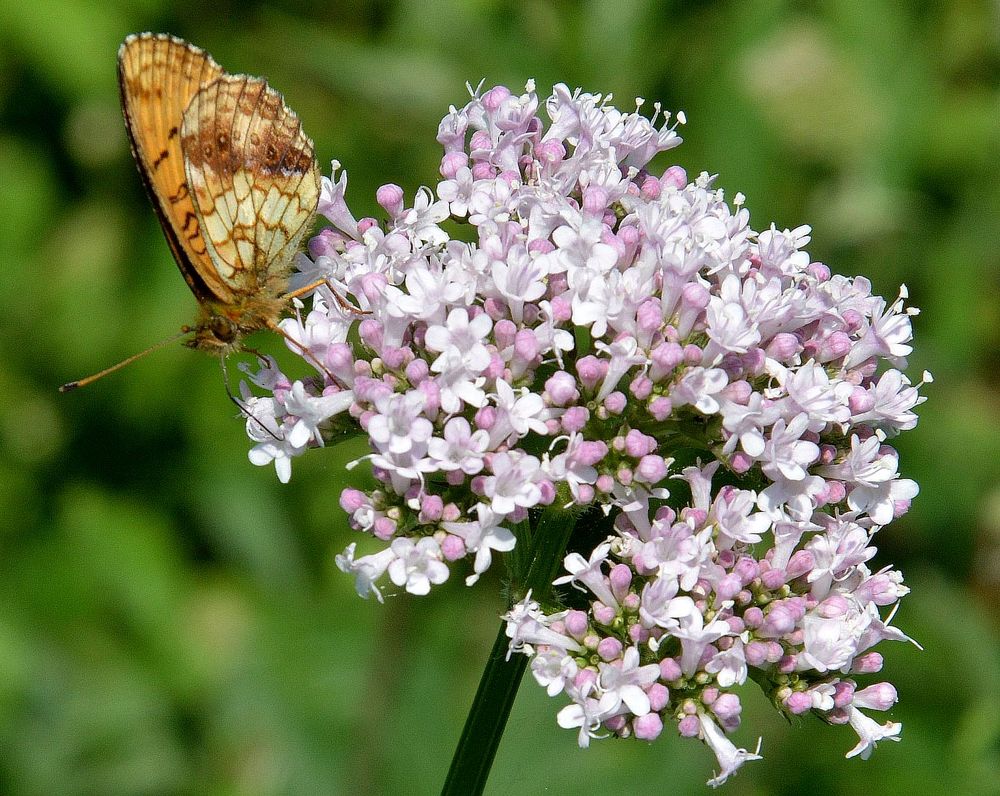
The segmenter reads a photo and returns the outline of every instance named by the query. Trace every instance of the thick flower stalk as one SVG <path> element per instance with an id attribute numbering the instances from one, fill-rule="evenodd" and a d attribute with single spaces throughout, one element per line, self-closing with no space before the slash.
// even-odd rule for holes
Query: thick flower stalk
<path id="1" fill-rule="evenodd" d="M 877 642 L 908 638 L 889 624 L 895 604 L 907 591 L 899 571 L 870 568 L 875 532 L 907 510 L 918 486 L 900 476 L 890 438 L 915 425 L 920 386 L 902 374 L 912 332 L 905 288 L 894 302 L 872 295 L 869 280 L 836 275 L 805 253 L 810 228 L 753 230 L 740 193 L 729 204 L 707 173 L 690 182 L 681 167 L 652 172 L 650 159 L 682 142 L 667 115 L 619 112 L 602 97 L 556 86 L 542 108 L 531 84 L 521 95 L 497 86 L 447 114 L 437 132 L 444 151 L 436 193 L 422 187 L 408 207 L 402 189 L 388 184 L 376 193 L 385 218 L 356 221 L 345 203 L 346 175 L 325 182 L 319 212 L 331 221 L 299 259 L 299 283 L 328 282 L 283 328 L 315 376 L 294 382 L 271 361 L 248 375 L 256 390 L 244 386 L 254 464 L 274 463 L 281 481 L 289 480 L 292 459 L 353 429 L 367 434 L 377 490 L 344 489 L 339 503 L 372 549 L 361 556 L 353 543 L 337 559 L 341 569 L 354 575 L 359 595 L 382 597 L 387 584 L 423 595 L 460 567 L 470 585 L 519 541 L 514 532 L 539 507 L 598 507 L 606 518 L 598 539 L 571 539 L 557 604 L 540 605 L 527 593 L 505 616 L 510 653 L 529 655 L 532 674 L 550 695 L 567 699 L 557 723 L 577 731 L 580 745 L 610 735 L 652 740 L 668 725 L 707 744 L 718 757 L 717 785 L 760 752 L 737 747 L 728 737 L 740 724 L 739 686 L 752 676 L 786 714 L 816 713 L 828 723 L 852 725 L 860 741 L 847 755 L 867 757 L 879 739 L 898 740 L 899 723 L 877 723 L 865 711 L 886 711 L 897 699 L 890 683 L 858 684 L 883 666 Z"/>

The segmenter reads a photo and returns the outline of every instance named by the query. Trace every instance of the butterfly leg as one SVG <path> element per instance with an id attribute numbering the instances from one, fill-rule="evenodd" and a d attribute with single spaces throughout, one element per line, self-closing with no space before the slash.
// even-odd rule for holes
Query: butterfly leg
<path id="1" fill-rule="evenodd" d="M 324 278 L 316 281 L 283 295 L 283 299 L 293 299 L 303 296 L 324 285 L 328 287 L 338 304 L 347 312 L 353 315 L 358 316 L 370 315 L 371 311 L 366 311 L 356 307 L 344 298 L 340 292 L 332 285 L 328 279 Z"/>
<path id="2" fill-rule="evenodd" d="M 334 376 L 309 348 L 280 328 L 278 324 L 268 319 L 267 328 L 283 337 L 287 341 L 293 345 L 303 356 L 317 366 L 326 377 L 332 382 L 336 381 Z"/>
<path id="3" fill-rule="evenodd" d="M 261 428 L 275 440 L 280 442 L 281 438 L 276 435 L 273 431 L 250 411 L 249 407 L 234 395 L 230 387 L 228 375 L 228 371 L 226 366 L 225 355 L 219 358 L 223 377 L 224 387 L 227 395 L 231 402 L 236 405 L 242 415 L 251 419 Z"/>

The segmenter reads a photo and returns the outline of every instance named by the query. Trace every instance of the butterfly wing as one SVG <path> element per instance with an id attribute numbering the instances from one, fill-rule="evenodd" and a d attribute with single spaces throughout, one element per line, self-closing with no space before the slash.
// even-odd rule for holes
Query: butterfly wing
<path id="1" fill-rule="evenodd" d="M 267 284 L 282 290 L 292 258 L 315 213 L 320 191 L 320 176 L 312 141 L 304 134 L 299 119 L 278 94 L 261 79 L 244 75 L 222 75 L 195 94 L 186 110 L 181 130 L 181 148 L 195 209 L 217 275 L 236 293 L 250 293 Z"/>
<path id="2" fill-rule="evenodd" d="M 181 148 L 181 129 L 184 111 L 201 88 L 223 74 L 222 68 L 204 51 L 178 38 L 162 34 L 143 33 L 129 36 L 119 49 L 118 72 L 122 106 L 131 147 L 143 182 L 181 272 L 199 301 L 232 301 L 232 291 L 216 273 L 209 258 L 187 182 Z"/>

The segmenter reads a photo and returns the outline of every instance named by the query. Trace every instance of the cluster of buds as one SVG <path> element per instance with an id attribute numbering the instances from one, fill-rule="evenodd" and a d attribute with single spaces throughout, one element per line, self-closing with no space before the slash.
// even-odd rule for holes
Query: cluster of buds
<path id="1" fill-rule="evenodd" d="M 708 173 L 690 181 L 681 167 L 652 172 L 650 159 L 682 141 L 668 114 L 621 113 L 606 98 L 557 86 L 542 106 L 531 84 L 520 95 L 497 86 L 450 110 L 439 127 L 442 179 L 434 192 L 422 187 L 409 207 L 400 187 L 385 184 L 376 194 L 386 218 L 356 220 L 346 205 L 346 174 L 325 181 L 319 210 L 330 222 L 298 260 L 298 284 L 326 280 L 305 309 L 281 325 L 315 376 L 293 382 L 272 360 L 247 375 L 257 390 L 244 386 L 254 464 L 274 463 L 280 480 L 289 480 L 293 458 L 351 431 L 367 434 L 377 490 L 344 489 L 339 503 L 376 548 L 360 556 L 353 542 L 337 559 L 341 569 L 354 575 L 359 594 L 382 597 L 386 582 L 421 595 L 463 565 L 470 585 L 517 542 L 513 529 L 535 510 L 596 506 L 607 515 L 607 538 L 592 550 L 566 556 L 565 602 L 544 607 L 527 597 L 506 616 L 511 651 L 530 655 L 533 675 L 550 693 L 571 699 L 557 717 L 561 726 L 578 728 L 581 745 L 605 734 L 653 739 L 672 718 L 681 734 L 706 741 L 719 758 L 718 784 L 755 754 L 727 740 L 741 719 L 737 687 L 753 672 L 780 708 L 794 715 L 813 710 L 831 723 L 851 723 L 861 741 L 849 754 L 867 755 L 878 739 L 898 737 L 898 723 L 877 724 L 859 709 L 886 710 L 896 699 L 887 682 L 861 689 L 852 677 L 881 669 L 878 640 L 907 638 L 882 618 L 907 591 L 898 572 L 869 570 L 874 533 L 908 509 L 917 484 L 900 476 L 890 438 L 914 426 L 920 390 L 903 375 L 915 310 L 872 294 L 867 279 L 840 277 L 808 257 L 809 228 L 753 230 L 740 193 L 729 204 Z"/>

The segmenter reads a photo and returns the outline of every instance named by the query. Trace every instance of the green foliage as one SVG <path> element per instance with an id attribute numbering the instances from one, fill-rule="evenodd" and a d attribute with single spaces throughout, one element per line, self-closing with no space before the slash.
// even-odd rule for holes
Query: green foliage
<path id="1" fill-rule="evenodd" d="M 0 733 L 0 791 L 15 794 L 219 793 L 224 794 L 432 793 L 440 788 L 503 609 L 496 572 L 468 591 L 459 577 L 429 598 L 361 602 L 332 558 L 353 537 L 337 504 L 346 462 L 361 452 L 354 441 L 298 460 L 289 486 L 246 462 L 247 441 L 222 388 L 217 364 L 177 346 L 75 394 L 59 396 L 55 387 L 132 353 L 192 320 L 195 304 L 179 278 L 131 163 L 117 105 L 114 53 L 127 32 L 166 29 L 206 47 L 228 69 L 266 75 L 300 114 L 323 162 L 337 157 L 350 171 L 349 201 L 358 216 L 377 213 L 373 190 L 382 182 L 398 182 L 408 194 L 437 180 L 436 124 L 449 105 L 464 102 L 466 80 L 522 86 L 527 78 L 613 92 L 623 108 L 637 95 L 687 113 L 686 144 L 670 154 L 693 175 L 710 169 L 730 195 L 744 191 L 756 226 L 813 224 L 812 254 L 840 273 L 868 275 L 883 295 L 904 281 L 919 308 L 911 376 L 928 367 L 937 376 L 917 429 L 900 439 L 902 471 L 922 484 L 912 512 L 880 534 L 880 563 L 900 566 L 913 590 L 895 621 L 926 647 L 886 649 L 888 678 L 899 687 L 903 742 L 883 745 L 869 762 L 842 759 L 853 743 L 848 728 L 783 722 L 760 697 L 747 699 L 741 745 L 763 734 L 765 761 L 749 764 L 726 788 L 729 794 L 856 793 L 875 785 L 885 794 L 994 792 L 1000 769 L 997 599 L 1000 595 L 997 390 L 1000 49 L 995 9 L 987 2 L 662 3 L 645 0 L 508 4 L 484 0 L 215 4 L 0 0 L 0 297 L 4 320 L 0 346 Z M 703 792 L 713 762 L 707 750 L 667 732 L 656 744 L 606 741 L 578 751 L 574 733 L 555 727 L 556 702 L 528 682 L 518 696 L 487 793 Z M 252 342 L 281 356 L 281 346 L 264 335 Z"/>

